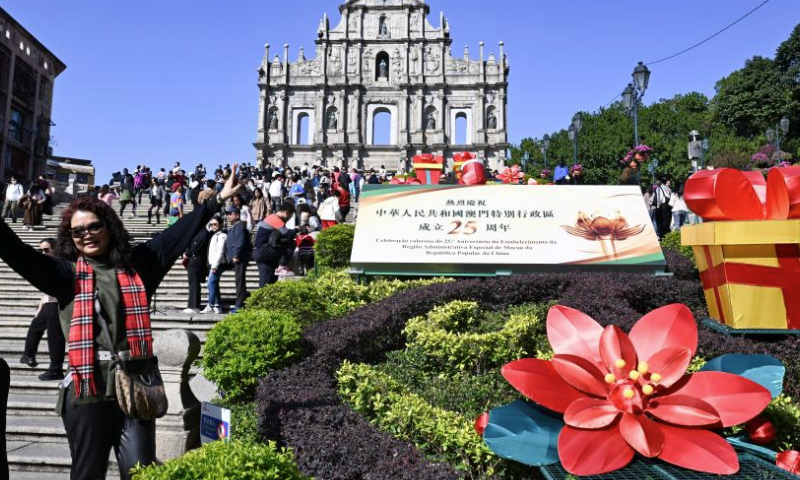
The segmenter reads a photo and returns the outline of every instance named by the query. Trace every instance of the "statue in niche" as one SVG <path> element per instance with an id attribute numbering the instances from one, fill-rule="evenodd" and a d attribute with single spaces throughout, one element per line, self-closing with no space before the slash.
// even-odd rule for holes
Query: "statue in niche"
<path id="1" fill-rule="evenodd" d="M 385 16 L 381 16 L 379 20 L 379 29 L 378 33 L 379 37 L 383 37 L 386 38 L 390 36 Z"/>
<path id="2" fill-rule="evenodd" d="M 487 125 L 490 130 L 493 130 L 497 129 L 497 117 L 494 109 L 490 109 L 488 114 L 487 121 Z"/>
<path id="3" fill-rule="evenodd" d="M 269 129 L 272 130 L 276 130 L 278 129 L 278 125 L 277 110 L 273 109 L 269 111 L 269 117 L 268 121 Z"/>
<path id="4" fill-rule="evenodd" d="M 425 54 L 426 58 L 425 63 L 426 72 L 429 74 L 436 74 L 439 69 L 439 59 L 437 54 L 432 47 L 427 47 Z"/>
<path id="5" fill-rule="evenodd" d="M 379 64 L 379 78 L 384 78 L 388 79 L 388 64 L 385 58 L 382 58 Z"/>
<path id="6" fill-rule="evenodd" d="M 414 46 L 411 50 L 411 55 L 410 59 L 411 59 L 410 69 L 412 74 L 418 74 L 418 64 L 420 53 L 419 46 Z"/>
<path id="7" fill-rule="evenodd" d="M 419 15 L 415 13 L 411 15 L 411 32 L 419 32 L 420 30 L 419 25 L 420 27 L 420 15 Z"/>
<path id="8" fill-rule="evenodd" d="M 328 122 L 328 130 L 337 130 L 338 128 L 338 118 L 335 110 L 333 109 L 329 111 L 327 120 Z"/>
<path id="9" fill-rule="evenodd" d="M 435 111 L 432 110 L 428 112 L 426 119 L 426 127 L 425 125 L 426 130 L 435 130 L 436 128 L 436 124 Z"/>

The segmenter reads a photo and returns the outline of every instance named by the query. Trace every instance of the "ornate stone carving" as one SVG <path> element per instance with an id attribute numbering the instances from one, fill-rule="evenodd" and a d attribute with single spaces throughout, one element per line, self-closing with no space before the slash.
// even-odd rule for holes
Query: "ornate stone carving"
<path id="1" fill-rule="evenodd" d="M 342 73 L 342 68 L 343 64 L 341 51 L 338 47 L 334 47 L 329 51 L 330 60 L 329 65 L 330 69 L 329 70 L 330 74 L 334 75 L 338 75 Z"/>
<path id="2" fill-rule="evenodd" d="M 421 29 L 420 27 L 421 23 L 420 20 L 421 14 L 417 12 L 415 12 L 411 14 L 410 26 L 411 33 L 421 33 Z"/>
<path id="3" fill-rule="evenodd" d="M 402 65 L 403 61 L 403 58 L 399 48 L 395 48 L 392 58 L 392 69 L 393 77 L 396 81 L 400 81 L 403 71 Z"/>
<path id="4" fill-rule="evenodd" d="M 351 14 L 349 18 L 350 19 L 349 26 L 349 31 L 352 33 L 358 33 L 359 31 L 360 20 L 358 15 L 356 14 Z"/>
<path id="5" fill-rule="evenodd" d="M 335 108 L 331 108 L 328 112 L 327 121 L 327 131 L 334 131 L 338 129 L 338 119 L 337 114 Z"/>
<path id="6" fill-rule="evenodd" d="M 439 58 L 439 54 L 432 46 L 428 46 L 425 51 L 425 72 L 432 75 L 438 73 L 440 64 Z"/>
<path id="7" fill-rule="evenodd" d="M 348 53 L 348 74 L 353 74 L 357 73 L 358 61 L 357 54 L 357 50 L 351 49 Z"/>
<path id="8" fill-rule="evenodd" d="M 496 113 L 494 108 L 490 108 L 488 112 L 487 121 L 487 128 L 491 130 L 496 130 L 497 128 L 497 118 Z"/>
<path id="9" fill-rule="evenodd" d="M 278 112 L 277 108 L 273 107 L 269 110 L 268 121 L 268 126 L 269 130 L 277 130 L 279 127 Z"/>
<path id="10" fill-rule="evenodd" d="M 426 115 L 425 129 L 431 131 L 436 130 L 436 109 L 429 109 Z"/>
<path id="11" fill-rule="evenodd" d="M 421 48 L 419 45 L 415 45 L 411 48 L 410 57 L 410 70 L 413 75 L 419 74 L 419 65 L 418 63 L 420 59 L 421 52 Z"/>

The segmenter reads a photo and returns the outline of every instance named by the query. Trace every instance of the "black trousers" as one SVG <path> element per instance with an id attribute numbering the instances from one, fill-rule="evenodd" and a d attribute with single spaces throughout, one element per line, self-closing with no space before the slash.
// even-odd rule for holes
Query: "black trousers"
<path id="1" fill-rule="evenodd" d="M 155 420 L 143 421 L 127 419 L 122 413 L 116 401 L 109 401 L 100 403 L 78 406 L 66 406 L 62 418 L 67 435 L 72 459 L 70 480 L 105 480 L 110 450 L 114 449 L 122 480 L 130 480 L 129 470 L 138 463 L 148 465 L 156 462 L 155 447 Z"/>
<path id="2" fill-rule="evenodd" d="M 49 370 L 56 372 L 62 372 L 65 355 L 65 339 L 59 321 L 58 302 L 50 302 L 43 305 L 41 311 L 33 320 L 28 330 L 25 345 L 24 354 L 29 357 L 35 358 L 41 338 L 46 330 L 50 362 Z"/>
<path id="3" fill-rule="evenodd" d="M 208 273 L 208 267 L 206 259 L 201 257 L 193 256 L 189 258 L 187 268 L 189 287 L 188 309 L 189 308 L 199 309 L 201 302 L 201 286 L 204 283 Z"/>
<path id="4" fill-rule="evenodd" d="M 235 308 L 240 308 L 243 306 L 248 295 L 246 281 L 246 271 L 250 261 L 241 261 L 237 263 L 234 263 L 235 281 L 236 293 Z"/>

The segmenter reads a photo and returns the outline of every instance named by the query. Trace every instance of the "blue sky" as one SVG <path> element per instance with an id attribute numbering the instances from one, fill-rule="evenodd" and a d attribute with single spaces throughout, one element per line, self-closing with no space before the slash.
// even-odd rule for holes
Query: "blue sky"
<path id="1" fill-rule="evenodd" d="M 4 0 L 2 6 L 67 64 L 67 70 L 56 80 L 52 135 L 57 139 L 56 154 L 95 160 L 100 182 L 106 181 L 112 171 L 139 163 L 170 167 L 177 159 L 184 165 L 253 161 L 258 103 L 257 70 L 265 43 L 273 44 L 273 52 L 289 42 L 292 61 L 304 45 L 307 58 L 313 56 L 315 31 L 325 11 L 334 26 L 339 20 L 338 0 L 140 0 L 133 2 L 101 0 Z M 474 59 L 478 55 L 478 41 L 486 41 L 487 51 L 497 53 L 497 42 L 505 41 L 511 67 L 509 98 L 509 129 L 511 142 L 566 127 L 576 110 L 596 110 L 624 88 L 637 61 L 651 61 L 668 56 L 708 36 L 756 6 L 762 0 L 671 0 L 667 1 L 599 0 L 548 1 L 532 0 L 429 0 L 432 24 L 437 25 L 442 9 L 450 22 L 454 56 L 461 56 L 466 43 Z M 705 45 L 675 59 L 651 67 L 652 75 L 646 102 L 694 90 L 713 96 L 715 81 L 742 66 L 753 55 L 771 56 L 800 20 L 800 3 L 796 0 L 772 0 L 753 15 Z"/>

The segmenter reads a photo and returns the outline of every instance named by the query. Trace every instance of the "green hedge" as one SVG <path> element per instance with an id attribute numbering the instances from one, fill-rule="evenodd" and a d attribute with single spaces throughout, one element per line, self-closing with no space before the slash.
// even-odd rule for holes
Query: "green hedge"
<path id="1" fill-rule="evenodd" d="M 474 429 L 472 421 L 460 415 L 432 406 L 417 395 L 407 393 L 404 388 L 390 377 L 367 365 L 355 364 L 345 361 L 337 373 L 340 394 L 354 409 L 367 417 L 379 428 L 395 437 L 411 441 L 425 454 L 450 463 L 458 469 L 468 472 L 472 478 L 482 478 L 498 474 L 502 471 L 504 462 L 492 453 Z"/>
<path id="2" fill-rule="evenodd" d="M 353 243 L 354 239 L 355 227 L 349 224 L 338 224 L 320 232 L 317 238 L 315 248 L 315 261 L 318 266 L 333 268 L 344 268 L 349 266 Z"/>
<path id="3" fill-rule="evenodd" d="M 266 286 L 254 292 L 246 302 L 247 309 L 278 311 L 293 315 L 303 326 L 343 315 L 355 309 L 380 300 L 403 290 L 450 281 L 449 279 L 434 279 L 403 281 L 395 279 L 379 279 L 364 285 L 358 283 L 344 270 L 325 271 L 317 277 L 306 277 L 301 281 L 281 282 Z"/>
<path id="4" fill-rule="evenodd" d="M 209 331 L 205 347 L 203 360 L 204 376 L 214 382 L 227 399 L 238 402 L 252 400 L 259 378 L 271 371 L 291 364 L 300 357 L 302 332 L 301 327 L 295 318 L 291 315 L 275 311 L 246 309 L 238 313 L 227 316 Z"/>
<path id="5" fill-rule="evenodd" d="M 238 403 L 229 398 L 224 399 L 216 398 L 211 403 L 231 410 L 231 422 L 230 439 L 247 443 L 252 443 L 257 444 L 263 442 L 258 433 L 258 415 L 255 402 L 248 402 Z"/>
<path id="6" fill-rule="evenodd" d="M 409 320 L 404 331 L 407 337 L 407 347 L 418 350 L 423 358 L 422 368 L 428 372 L 443 375 L 451 375 L 459 373 L 471 373 L 479 375 L 489 372 L 510 361 L 536 354 L 537 341 L 544 329 L 539 315 L 534 314 L 530 311 L 522 313 L 509 313 L 508 318 L 504 315 L 489 315 L 481 312 L 477 302 L 454 301 L 444 305 L 436 307 L 425 316 L 416 317 Z M 498 326 L 498 317 L 506 321 Z"/>
<path id="7" fill-rule="evenodd" d="M 136 467 L 133 472 L 133 480 L 302 480 L 310 480 L 299 473 L 292 454 L 284 449 L 278 449 L 274 442 L 262 445 L 249 444 L 236 441 L 226 442 L 217 441 L 205 445 L 199 449 L 191 451 L 183 456 L 160 465 L 153 465 L 146 467 Z"/>
<path id="8" fill-rule="evenodd" d="M 664 249 L 669 249 L 680 253 L 685 257 L 694 263 L 695 259 L 693 251 L 691 247 L 681 245 L 681 236 L 680 231 L 671 231 L 661 239 L 661 247 Z"/>

